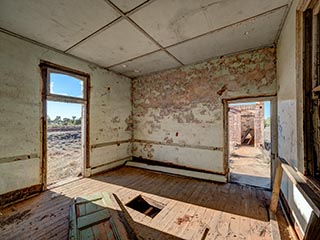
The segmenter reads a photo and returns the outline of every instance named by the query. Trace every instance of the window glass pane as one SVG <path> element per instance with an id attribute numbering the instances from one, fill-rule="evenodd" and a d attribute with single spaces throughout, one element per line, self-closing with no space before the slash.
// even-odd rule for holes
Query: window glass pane
<path id="1" fill-rule="evenodd" d="M 70 103 L 51 101 L 47 101 L 47 116 L 49 124 L 50 126 L 50 123 L 55 123 L 59 124 L 64 121 L 68 123 L 78 122 L 80 121 L 75 121 L 82 118 L 82 105 L 80 104 L 74 103 Z M 67 124 L 62 124 L 65 125 Z"/>
<path id="2" fill-rule="evenodd" d="M 50 73 L 50 93 L 55 94 L 63 95 L 73 97 L 82 98 L 84 97 L 83 92 L 83 81 L 69 75 L 58 73 Z"/>

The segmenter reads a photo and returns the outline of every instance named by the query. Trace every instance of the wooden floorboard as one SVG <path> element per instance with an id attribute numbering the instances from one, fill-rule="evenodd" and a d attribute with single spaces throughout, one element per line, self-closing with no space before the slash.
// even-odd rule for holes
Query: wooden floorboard
<path id="1" fill-rule="evenodd" d="M 185 239 L 202 239 L 205 234 L 205 239 L 272 239 L 270 222 L 268 216 L 268 208 L 270 201 L 270 192 L 258 188 L 229 183 L 225 184 L 174 176 L 135 168 L 125 167 L 89 178 L 84 178 L 49 190 L 37 196 L 1 210 L 0 219 L 0 233 L 1 239 L 68 239 L 68 225 L 69 207 L 75 197 L 92 194 L 96 192 L 107 191 L 116 193 L 122 202 L 127 203 L 139 195 L 147 197 L 161 203 L 164 207 L 153 219 L 133 209 L 126 207 L 139 228 L 140 235 L 150 239 L 172 239 L 176 236 Z"/>

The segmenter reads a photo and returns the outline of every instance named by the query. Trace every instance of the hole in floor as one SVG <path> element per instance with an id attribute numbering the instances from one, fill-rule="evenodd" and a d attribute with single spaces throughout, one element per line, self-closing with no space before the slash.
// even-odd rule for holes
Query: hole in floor
<path id="1" fill-rule="evenodd" d="M 126 206 L 131 208 L 152 218 L 153 218 L 162 210 L 164 206 L 162 204 L 155 201 L 151 199 L 139 195 L 128 203 L 127 202 Z"/>

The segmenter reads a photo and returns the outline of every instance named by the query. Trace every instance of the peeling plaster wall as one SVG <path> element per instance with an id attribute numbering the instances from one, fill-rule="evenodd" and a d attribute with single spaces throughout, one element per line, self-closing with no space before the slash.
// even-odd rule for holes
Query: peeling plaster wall
<path id="1" fill-rule="evenodd" d="M 222 99 L 226 98 L 247 97 L 261 95 L 276 94 L 275 48 L 266 48 L 250 52 L 224 57 L 201 63 L 138 78 L 133 80 L 133 111 L 134 137 L 133 156 L 177 165 L 195 169 L 209 171 L 213 173 L 226 174 L 225 165 L 223 159 L 224 143 L 223 134 L 223 106 Z"/>
<path id="2" fill-rule="evenodd" d="M 91 159 L 89 167 L 93 167 L 127 157 L 131 157 L 132 120 L 131 115 L 131 80 L 109 72 L 91 64 L 85 62 L 30 43 L 0 32 L 0 152 L 0 195 L 12 191 L 35 185 L 40 183 L 40 105 L 41 101 L 40 94 L 40 85 L 41 81 L 39 67 L 40 60 L 45 60 L 90 74 L 91 79 L 90 116 L 90 151 Z M 24 156 L 21 160 L 12 161 L 12 159 L 20 158 Z M 96 167 L 95 172 L 100 170 Z"/>
<path id="3" fill-rule="evenodd" d="M 297 140 L 298 131 L 302 131 L 298 124 L 298 118 L 303 118 L 303 109 L 299 102 L 301 100 L 298 94 L 299 89 L 297 81 L 296 58 L 296 51 L 297 47 L 296 42 L 296 12 L 298 0 L 294 0 L 283 28 L 277 45 L 277 70 L 278 92 L 277 96 L 278 100 L 278 155 L 289 163 L 301 172 L 303 172 L 303 158 L 298 157 L 298 151 L 303 152 L 303 142 L 299 144 Z M 297 188 L 294 186 L 285 173 L 284 174 L 281 189 L 285 197 L 300 228 L 304 232 L 312 210 Z"/>

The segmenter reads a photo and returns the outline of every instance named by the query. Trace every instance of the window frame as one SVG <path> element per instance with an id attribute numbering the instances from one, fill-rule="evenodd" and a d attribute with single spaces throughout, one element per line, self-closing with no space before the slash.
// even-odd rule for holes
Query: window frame
<path id="1" fill-rule="evenodd" d="M 85 138 L 83 144 L 84 149 L 82 176 L 86 177 L 90 177 L 90 137 L 89 139 L 90 118 L 89 120 L 90 112 L 89 102 L 90 96 L 90 75 L 86 73 L 49 62 L 48 61 L 40 60 L 39 69 L 40 67 L 41 83 L 40 89 L 41 93 L 41 101 L 40 110 L 41 114 L 40 118 L 41 122 L 40 131 L 40 178 L 42 187 L 42 191 L 47 190 L 47 123 L 47 101 L 55 101 L 71 103 L 79 103 L 84 105 L 83 110 L 83 116 L 85 117 L 85 121 L 83 123 L 83 131 L 85 134 Z M 83 84 L 83 98 L 73 97 L 58 94 L 54 94 L 50 93 L 50 73 L 54 73 L 59 73 L 75 77 L 80 80 L 84 81 Z"/>
<path id="2" fill-rule="evenodd" d="M 59 101 L 77 103 L 86 103 L 87 101 L 87 90 L 86 92 L 87 86 L 87 78 L 82 75 L 72 73 L 62 70 L 50 67 L 47 67 L 47 76 L 46 80 L 47 92 L 47 100 L 54 101 Z M 66 75 L 73 77 L 77 79 L 83 83 L 83 97 L 66 96 L 66 95 L 51 93 L 50 89 L 51 79 L 51 73 L 54 73 Z"/>
<path id="3" fill-rule="evenodd" d="M 303 138 L 304 148 L 303 152 L 304 156 L 304 176 L 305 176 L 317 185 L 320 183 L 320 177 L 318 176 L 319 172 L 320 164 L 317 159 L 317 154 L 314 150 L 314 117 L 313 112 L 314 108 L 313 103 L 314 99 L 320 99 L 320 92 L 315 92 L 316 87 L 320 88 L 319 68 L 320 54 L 319 48 L 320 42 L 320 15 L 319 17 L 320 2 L 315 0 L 301 0 L 297 10 L 298 32 L 298 36 L 299 48 L 297 56 L 297 60 L 300 67 L 300 72 L 297 74 L 302 81 L 301 87 L 302 89 L 303 120 Z"/>

